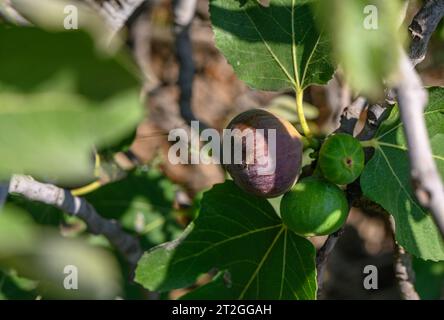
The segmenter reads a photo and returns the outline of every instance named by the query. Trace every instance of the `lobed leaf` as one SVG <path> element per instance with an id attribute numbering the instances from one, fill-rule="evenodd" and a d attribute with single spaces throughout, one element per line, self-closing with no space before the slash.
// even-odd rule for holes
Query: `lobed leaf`
<path id="1" fill-rule="evenodd" d="M 335 69 L 329 59 L 330 47 L 329 41 L 323 31 L 319 32 L 315 20 L 312 5 L 316 0 L 273 0 L 268 7 L 260 6 L 257 1 L 245 0 L 212 0 L 210 4 L 211 19 L 216 40 L 216 44 L 233 67 L 237 75 L 251 87 L 264 90 L 279 90 L 289 88 L 300 90 L 305 88 L 311 84 L 325 84 L 330 80 Z"/>
<path id="2" fill-rule="evenodd" d="M 243 193 L 231 180 L 216 186 L 204 194 L 199 215 L 195 221 L 178 240 L 164 244 L 149 251 L 140 260 L 136 273 L 136 281 L 151 290 L 164 291 L 188 286 L 194 283 L 199 275 L 215 268 L 226 271 L 226 275 L 229 279 L 221 293 L 213 298 L 247 299 L 316 299 L 316 288 L 315 248 L 309 241 L 298 236 L 282 225 L 281 221 L 268 201 Z M 221 282 L 211 282 L 209 286 L 221 286 Z"/>

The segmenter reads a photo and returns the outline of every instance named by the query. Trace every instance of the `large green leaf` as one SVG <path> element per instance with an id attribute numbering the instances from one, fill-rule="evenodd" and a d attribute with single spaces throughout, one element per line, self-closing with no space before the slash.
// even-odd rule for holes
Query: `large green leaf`
<path id="1" fill-rule="evenodd" d="M 180 297 L 180 300 L 228 300 L 233 298 L 230 286 L 230 273 L 226 271 L 222 271 L 217 273 L 209 283 L 198 288 Z"/>
<path id="2" fill-rule="evenodd" d="M 400 121 L 398 109 L 395 108 L 387 121 L 383 123 L 375 138 L 376 151 L 374 156 L 367 165 L 361 178 L 361 185 L 365 195 L 382 206 L 396 219 L 396 240 L 412 254 L 426 260 L 444 260 L 444 243 L 438 230 L 430 214 L 423 208 L 419 204 L 415 197 L 411 184 L 409 163 L 407 151 L 407 147 L 402 125 Z M 435 159 L 440 173 L 444 177 L 444 88 L 433 88 L 429 89 L 430 97 L 430 102 L 424 114 Z"/>
<path id="3" fill-rule="evenodd" d="M 323 33 L 318 31 L 311 4 L 317 0 L 272 0 L 269 7 L 263 7 L 254 0 L 212 0 L 210 4 L 211 19 L 214 29 L 217 46 L 228 60 L 240 78 L 252 87 L 265 90 L 278 90 L 286 88 L 303 89 L 311 84 L 325 84 L 331 79 L 334 69 L 329 58 L 329 42 Z"/>
<path id="4" fill-rule="evenodd" d="M 215 268 L 226 271 L 227 284 L 219 297 L 235 299 L 314 299 L 316 295 L 315 249 L 309 241 L 294 234 L 285 227 L 267 200 L 245 194 L 230 180 L 217 186 L 204 194 L 199 215 L 195 221 L 178 240 L 161 245 L 146 253 L 139 263 L 136 273 L 136 281 L 151 290 L 162 291 L 184 287 L 194 283 L 198 276 Z"/>
<path id="5" fill-rule="evenodd" d="M 81 31 L 57 32 L 53 33 L 33 28 L 21 28 L 0 26 L 0 149 L 2 153 L 0 164 L 0 179 L 7 179 L 11 173 L 24 173 L 42 177 L 48 180 L 67 181 L 74 182 L 83 180 L 90 174 L 92 166 L 91 153 L 94 147 L 102 147 L 116 142 L 133 130 L 141 119 L 143 110 L 139 102 L 137 78 L 117 61 L 121 59 L 98 52 L 88 33 Z"/>
<path id="6" fill-rule="evenodd" d="M 351 86 L 364 94 L 375 96 L 383 92 L 384 85 L 383 80 L 388 78 L 396 69 L 399 53 L 397 49 L 402 43 L 403 36 L 400 30 L 401 5 L 399 0 L 321 0 L 319 7 L 321 11 L 321 23 L 328 23 L 327 31 L 331 37 L 335 55 L 343 70 Z"/>

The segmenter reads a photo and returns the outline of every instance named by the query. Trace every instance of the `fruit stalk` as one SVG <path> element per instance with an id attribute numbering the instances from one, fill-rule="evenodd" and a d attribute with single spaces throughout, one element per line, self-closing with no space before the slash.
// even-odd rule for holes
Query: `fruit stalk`
<path id="1" fill-rule="evenodd" d="M 312 137 L 312 134 L 307 122 L 304 112 L 303 101 L 303 93 L 304 93 L 303 89 L 300 89 L 296 90 L 296 104 L 298 116 L 304 135 L 308 138 Z"/>

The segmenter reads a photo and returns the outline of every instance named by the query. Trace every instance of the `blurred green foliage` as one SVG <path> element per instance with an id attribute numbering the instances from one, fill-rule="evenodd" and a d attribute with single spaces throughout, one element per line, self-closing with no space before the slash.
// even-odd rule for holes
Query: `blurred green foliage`
<path id="1" fill-rule="evenodd" d="M 401 26 L 403 0 L 318 0 L 319 23 L 327 26 L 324 31 L 330 34 L 335 58 L 342 68 L 349 84 L 359 93 L 372 97 L 377 97 L 382 95 L 385 86 L 384 81 L 393 77 L 396 70 L 398 60 L 405 36 L 404 30 Z"/>
<path id="2" fill-rule="evenodd" d="M 62 237 L 55 229 L 36 225 L 26 212 L 11 205 L 7 205 L 0 214 L 0 266 L 3 285 L 1 293 L 5 298 L 10 294 L 15 295 L 20 299 L 20 291 L 26 298 L 31 295 L 30 291 L 37 292 L 44 298 L 75 298 L 106 299 L 114 298 L 121 293 L 121 277 L 116 259 L 109 250 L 91 246 L 82 238 L 70 239 Z M 78 290 L 65 290 L 63 285 L 65 277 L 65 267 L 70 265 L 75 266 L 78 270 Z M 30 282 L 27 278 L 37 280 Z"/>
<path id="3" fill-rule="evenodd" d="M 9 150 L 3 154 L 0 164 L 0 178 L 6 178 L 13 173 L 25 173 L 40 177 L 50 181 L 79 182 L 90 176 L 93 165 L 91 158 L 93 147 L 102 147 L 116 143 L 134 131 L 143 114 L 143 108 L 139 100 L 138 90 L 140 85 L 136 75 L 120 62 L 126 59 L 120 54 L 111 54 L 99 51 L 89 33 L 82 31 L 50 32 L 35 28 L 8 27 L 0 25 L 0 111 L 0 150 Z"/>
<path id="4" fill-rule="evenodd" d="M 74 185 L 93 180 L 94 161 L 92 156 L 94 148 L 109 153 L 127 148 L 144 114 L 144 109 L 139 96 L 141 81 L 134 65 L 124 47 L 118 49 L 115 45 L 118 41 L 110 42 L 104 46 L 107 36 L 99 26 L 84 20 L 88 28 L 79 30 L 63 30 L 60 26 L 63 10 L 49 10 L 50 6 L 60 7 L 63 1 L 41 1 L 38 5 L 26 0 L 17 0 L 17 4 L 25 6 L 29 18 L 40 27 L 22 27 L 0 24 L 0 149 L 2 153 L 0 164 L 0 179 L 5 180 L 12 174 L 21 173 L 30 174 L 40 180 L 61 184 Z M 83 222 L 43 203 L 30 202 L 20 196 L 10 196 L 6 207 L 0 210 L 0 298 L 16 299 L 87 298 L 91 299 L 146 298 L 146 291 L 130 281 L 131 273 L 125 260 L 112 248 L 104 236 L 90 236 Z M 183 228 L 176 220 L 176 212 L 173 208 L 176 187 L 157 170 L 138 169 L 130 173 L 126 179 L 107 185 L 86 197 L 103 217 L 117 220 L 128 233 L 140 238 L 144 249 L 173 239 Z M 65 265 L 75 265 L 79 271 L 79 290 L 65 290 L 63 283 L 65 278 L 64 269 Z"/>

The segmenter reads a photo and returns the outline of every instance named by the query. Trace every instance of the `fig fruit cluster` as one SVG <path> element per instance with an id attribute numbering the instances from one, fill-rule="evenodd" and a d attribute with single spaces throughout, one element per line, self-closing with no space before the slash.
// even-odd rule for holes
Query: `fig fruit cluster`
<path id="1" fill-rule="evenodd" d="M 246 131 L 253 132 L 270 129 L 275 129 L 275 141 L 271 141 L 270 135 L 263 134 L 255 135 L 254 142 L 254 148 L 248 148 L 246 143 L 242 143 L 242 163 L 229 163 L 224 165 L 236 184 L 245 191 L 256 196 L 271 198 L 283 195 L 280 206 L 281 217 L 284 224 L 291 230 L 300 236 L 309 237 L 330 234 L 340 229 L 348 216 L 349 206 L 347 199 L 340 185 L 347 185 L 358 179 L 364 167 L 365 158 L 363 149 L 359 141 L 349 134 L 334 134 L 326 139 L 320 149 L 315 174 L 296 183 L 300 173 L 302 164 L 303 146 L 301 137 L 295 128 L 287 121 L 267 111 L 260 109 L 255 109 L 239 114 L 229 124 L 227 129 L 234 130 L 243 138 Z M 261 173 L 260 167 L 265 163 L 274 163 L 275 170 L 266 174 Z M 256 152 L 267 148 L 271 143 L 275 143 L 276 152 Z"/>

